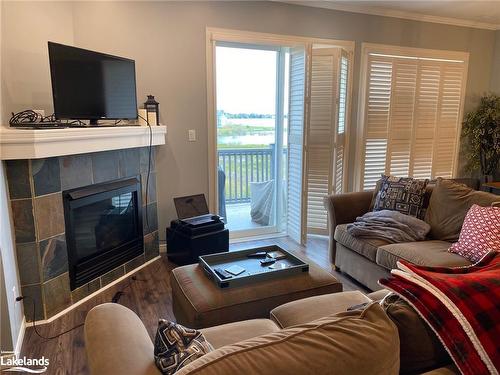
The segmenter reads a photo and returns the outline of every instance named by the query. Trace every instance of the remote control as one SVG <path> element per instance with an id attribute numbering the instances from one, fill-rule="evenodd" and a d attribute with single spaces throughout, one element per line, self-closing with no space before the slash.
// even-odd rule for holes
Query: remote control
<path id="1" fill-rule="evenodd" d="M 271 258 L 266 258 L 268 259 L 264 259 L 260 261 L 262 267 L 263 266 L 267 266 L 272 264 L 275 263 L 275 259 Z"/>
<path id="2" fill-rule="evenodd" d="M 227 279 L 232 278 L 232 275 L 224 270 L 220 268 L 215 268 L 214 270 L 220 278 L 224 280 Z"/>
<path id="3" fill-rule="evenodd" d="M 263 251 L 259 252 L 257 252 L 249 254 L 247 254 L 247 257 L 250 258 L 265 258 L 267 256 L 267 252 Z"/>

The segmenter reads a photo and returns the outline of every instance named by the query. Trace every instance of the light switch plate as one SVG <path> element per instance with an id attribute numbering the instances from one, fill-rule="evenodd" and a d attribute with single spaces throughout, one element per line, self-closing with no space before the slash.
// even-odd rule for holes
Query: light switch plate
<path id="1" fill-rule="evenodd" d="M 191 143 L 192 142 L 196 141 L 196 131 L 197 130 L 192 129 L 188 130 L 188 139 Z"/>

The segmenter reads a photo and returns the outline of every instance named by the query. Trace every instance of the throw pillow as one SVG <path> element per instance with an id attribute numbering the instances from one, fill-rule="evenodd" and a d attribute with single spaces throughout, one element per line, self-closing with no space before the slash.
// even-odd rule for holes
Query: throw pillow
<path id="1" fill-rule="evenodd" d="M 205 339 L 202 333 L 194 329 L 187 328 L 179 324 L 161 319 L 160 318 L 155 339 L 154 352 L 155 361 L 156 365 L 162 374 L 169 375 L 173 374 L 189 363 L 214 350 L 214 349 Z"/>
<path id="2" fill-rule="evenodd" d="M 499 200 L 498 196 L 487 192 L 477 191 L 462 184 L 449 180 L 438 178 L 432 193 L 426 215 L 424 220 L 432 227 L 429 235 L 432 239 L 453 242 L 458 240 L 461 228 L 468 211 L 473 204 L 485 207 L 491 206 L 495 202 Z"/>
<path id="3" fill-rule="evenodd" d="M 400 343 L 400 362 L 401 360 L 400 374 L 418 374 L 452 363 L 451 359 L 443 345 L 432 330 L 413 308 L 406 301 L 396 294 L 392 293 L 384 298 L 380 303 L 388 316 L 398 328 Z"/>
<path id="4" fill-rule="evenodd" d="M 403 178 L 383 175 L 380 184 L 380 188 L 377 195 L 374 206 L 374 211 L 385 210 L 390 210 L 397 211 L 404 214 L 422 219 L 424 216 L 424 212 L 423 208 L 425 191 L 429 180 L 419 180 L 411 178 Z"/>
<path id="5" fill-rule="evenodd" d="M 467 213 L 460 233 L 459 240 L 450 247 L 449 251 L 458 254 L 474 263 L 478 261 L 490 251 L 500 251 L 500 207 L 481 207 L 474 204 Z"/>

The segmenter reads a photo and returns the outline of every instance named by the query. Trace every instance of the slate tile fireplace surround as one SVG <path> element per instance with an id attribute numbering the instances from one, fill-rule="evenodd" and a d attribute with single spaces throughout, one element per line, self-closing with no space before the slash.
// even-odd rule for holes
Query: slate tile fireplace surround
<path id="1" fill-rule="evenodd" d="M 100 289 L 158 255 L 159 250 L 157 214 L 155 154 L 153 147 L 148 194 L 146 199 L 146 177 L 149 159 L 149 147 L 134 148 L 39 159 L 5 161 L 16 243 L 16 253 L 22 291 L 22 295 L 31 297 L 24 300 L 25 314 L 27 321 L 48 319 L 73 304 Z M 71 290 L 70 283 L 63 200 L 63 192 L 83 187 L 117 180 L 122 181 L 130 178 L 137 178 L 141 185 L 140 210 L 142 217 L 142 232 L 144 247 L 138 256 L 75 289 Z M 36 316 L 33 316 L 33 300 L 36 307 Z"/>

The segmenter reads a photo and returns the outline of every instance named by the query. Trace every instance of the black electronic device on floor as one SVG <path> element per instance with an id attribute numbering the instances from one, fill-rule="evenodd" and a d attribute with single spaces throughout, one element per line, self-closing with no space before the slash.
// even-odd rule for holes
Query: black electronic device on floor
<path id="1" fill-rule="evenodd" d="M 166 229 L 167 245 L 167 253 L 169 260 L 180 265 L 189 264 L 198 262 L 198 256 L 222 252 L 227 252 L 229 249 L 229 232 L 224 223 L 218 215 L 213 215 L 208 212 L 208 206 L 203 194 L 174 198 L 174 202 L 179 218 L 178 220 L 172 220 L 170 227 Z"/>

